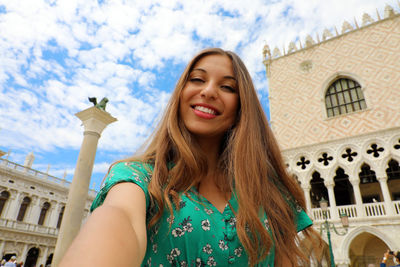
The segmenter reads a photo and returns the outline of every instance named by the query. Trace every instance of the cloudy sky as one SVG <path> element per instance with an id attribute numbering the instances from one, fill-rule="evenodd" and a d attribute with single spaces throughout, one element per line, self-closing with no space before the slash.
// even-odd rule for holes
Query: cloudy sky
<path id="1" fill-rule="evenodd" d="M 309 33 L 314 39 L 326 28 L 334 31 L 335 26 L 340 31 L 343 21 L 347 20 L 354 26 L 354 18 L 360 26 L 363 13 L 368 13 L 376 21 L 378 12 L 383 17 L 385 5 L 390 4 L 398 13 L 400 8 L 398 0 L 337 0 L 333 1 L 313 0 L 253 0 L 249 1 L 227 0 L 214 1 L 136 0 L 97 0 L 0 0 L 0 149 L 11 153 L 3 157 L 23 165 L 27 153 L 33 152 L 36 157 L 32 168 L 46 172 L 50 163 L 49 174 L 62 178 L 66 170 L 68 181 L 72 178 L 82 139 L 83 128 L 80 121 L 74 114 L 91 106 L 87 98 L 91 96 L 110 98 L 106 110 L 119 120 L 107 127 L 100 139 L 92 179 L 97 190 L 109 165 L 114 161 L 133 154 L 151 132 L 170 95 L 180 74 L 193 55 L 203 48 L 215 46 L 234 51 L 241 56 L 251 73 L 266 113 L 268 114 L 268 86 L 262 60 L 262 49 L 266 42 L 273 47 L 287 47 L 291 41 L 303 41 Z"/>

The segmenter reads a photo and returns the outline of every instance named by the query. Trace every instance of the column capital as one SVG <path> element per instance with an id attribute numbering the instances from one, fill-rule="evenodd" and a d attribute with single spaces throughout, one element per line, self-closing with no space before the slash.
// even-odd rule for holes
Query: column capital
<path id="1" fill-rule="evenodd" d="M 354 186 L 358 186 L 360 182 L 360 180 L 358 179 L 349 179 L 349 180 L 353 187 Z"/>
<path id="2" fill-rule="evenodd" d="M 113 117 L 107 112 L 95 107 L 92 107 L 85 110 L 79 112 L 75 114 L 82 122 L 84 126 L 85 132 L 94 132 L 100 135 L 107 125 L 116 121 L 117 119 Z"/>
<path id="3" fill-rule="evenodd" d="M 327 188 L 333 188 L 335 184 L 334 181 L 329 180 L 325 180 L 324 183 Z"/>
<path id="4" fill-rule="evenodd" d="M 308 184 L 303 185 L 302 183 L 301 188 L 305 191 L 310 191 L 311 190 L 311 186 Z"/>
<path id="5" fill-rule="evenodd" d="M 389 178 L 384 176 L 382 177 L 377 177 L 377 180 L 380 182 L 386 182 L 388 179 Z"/>

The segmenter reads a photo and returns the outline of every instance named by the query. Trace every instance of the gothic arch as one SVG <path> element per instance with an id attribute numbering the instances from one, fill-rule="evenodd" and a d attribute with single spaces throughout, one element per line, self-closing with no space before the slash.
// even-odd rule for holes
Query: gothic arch
<path id="1" fill-rule="evenodd" d="M 342 243 L 340 252 L 345 258 L 349 258 L 349 253 L 351 242 L 360 234 L 366 232 L 376 236 L 381 239 L 384 243 L 386 243 L 388 247 L 396 247 L 396 243 L 389 237 L 387 235 L 380 231 L 376 228 L 369 226 L 360 226 L 350 231 L 345 237 Z"/>

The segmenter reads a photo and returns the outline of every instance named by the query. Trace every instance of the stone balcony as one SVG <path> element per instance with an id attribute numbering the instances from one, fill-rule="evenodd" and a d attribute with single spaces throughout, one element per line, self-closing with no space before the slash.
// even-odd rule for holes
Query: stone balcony
<path id="1" fill-rule="evenodd" d="M 51 227 L 28 223 L 9 219 L 1 218 L 0 219 L 0 228 L 4 228 L 8 231 L 15 231 L 27 233 L 32 234 L 49 235 L 53 237 L 57 237 L 59 230 L 59 229 Z"/>

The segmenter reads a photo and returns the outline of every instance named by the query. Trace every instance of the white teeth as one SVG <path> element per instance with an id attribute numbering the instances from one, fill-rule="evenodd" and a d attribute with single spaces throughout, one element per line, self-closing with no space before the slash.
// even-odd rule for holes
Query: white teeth
<path id="1" fill-rule="evenodd" d="M 193 108 L 202 112 L 214 115 L 216 115 L 216 112 L 214 110 L 207 108 L 203 106 L 196 106 Z"/>

